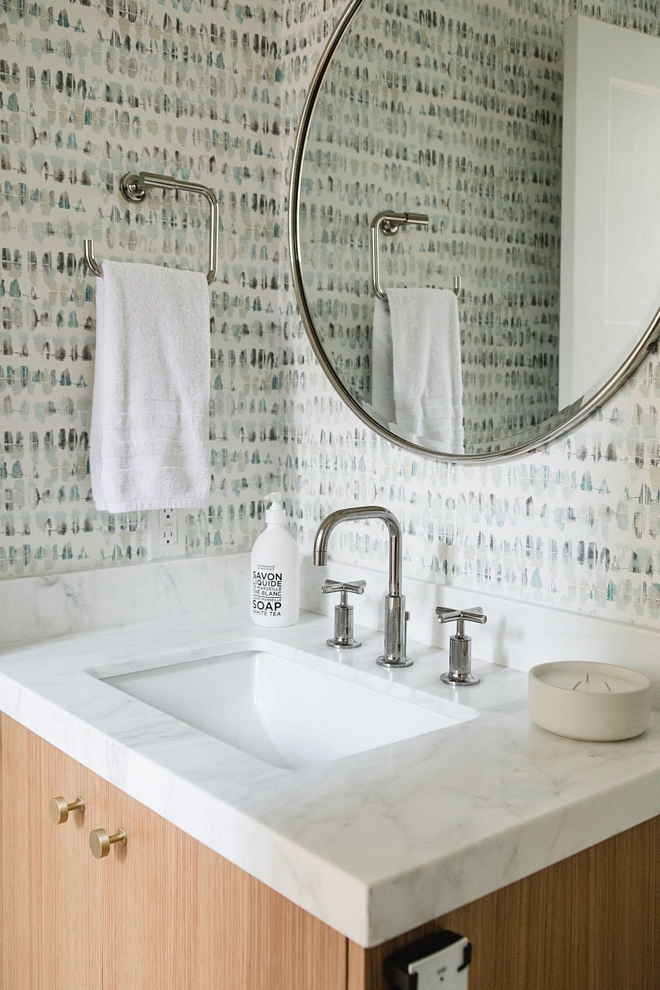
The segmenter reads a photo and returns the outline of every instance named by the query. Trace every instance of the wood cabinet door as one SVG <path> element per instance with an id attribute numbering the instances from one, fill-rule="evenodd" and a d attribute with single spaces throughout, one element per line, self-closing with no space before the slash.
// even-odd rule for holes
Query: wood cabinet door
<path id="1" fill-rule="evenodd" d="M 1 733 L 2 773 L 3 895 L 3 934 L 2 971 L 6 990 L 101 990 L 101 955 L 98 934 L 102 893 L 87 839 L 93 809 L 103 804 L 105 785 L 98 777 L 10 719 L 2 715 Z M 47 808 L 52 797 L 63 796 L 71 802 L 80 794 L 86 802 L 85 813 L 71 812 L 65 824 L 54 825 Z"/>
<path id="2" fill-rule="evenodd" d="M 287 899 L 207 848 L 198 843 L 199 925 L 200 949 L 197 959 L 197 978 L 194 987 L 205 990 L 346 990 L 346 938 Z"/>
<path id="3" fill-rule="evenodd" d="M 346 990 L 346 939 L 315 918 L 120 791 L 111 788 L 107 831 L 122 827 L 127 833 L 126 847 L 114 846 L 101 865 L 105 873 L 103 990 L 171 988 L 178 990 Z"/>
<path id="4" fill-rule="evenodd" d="M 103 923 L 103 990 L 153 990 L 157 988 L 196 989 L 194 962 L 197 951 L 197 878 L 196 843 L 186 834 L 116 788 L 110 787 L 102 825 L 111 835 L 121 826 L 127 834 L 126 846 L 112 845 L 108 857 L 96 863 L 104 874 Z"/>
<path id="5" fill-rule="evenodd" d="M 287 990 L 346 990 L 346 939 L 333 930 L 10 719 L 2 715 L 2 913 L 4 917 L 0 989 L 5 990 Z M 89 832 L 100 827 L 112 835 L 121 826 L 127 834 L 126 846 L 112 845 L 106 858 L 95 860 L 89 846 Z M 61 795 L 71 802 L 80 794 L 86 802 L 85 813 L 71 812 L 66 823 L 55 826 L 47 813 L 50 798 Z"/>

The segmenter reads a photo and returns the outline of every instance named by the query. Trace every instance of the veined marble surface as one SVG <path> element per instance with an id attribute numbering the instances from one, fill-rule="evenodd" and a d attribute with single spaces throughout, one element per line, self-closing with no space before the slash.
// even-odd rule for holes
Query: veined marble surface
<path id="1" fill-rule="evenodd" d="M 416 664 L 407 670 L 388 672 L 372 662 L 382 644 L 382 634 L 360 628 L 363 648 L 338 654 L 324 645 L 331 627 L 329 618 L 304 612 L 298 624 L 265 637 L 310 653 L 315 663 L 333 665 L 336 672 L 393 692 L 461 703 L 480 712 L 472 721 L 322 765 L 295 770 L 273 768 L 122 693 L 85 672 L 112 663 L 140 670 L 158 657 L 188 657 L 252 637 L 264 640 L 264 630 L 251 624 L 241 586 L 246 564 L 242 558 L 223 564 L 212 594 L 191 595 L 204 581 L 189 575 L 195 568 L 156 565 L 155 587 L 167 587 L 172 570 L 191 585 L 171 591 L 170 615 L 135 623 L 136 611 L 126 607 L 134 622 L 3 647 L 0 653 L 0 708 L 13 718 L 360 945 L 372 946 L 492 891 L 660 813 L 660 715 L 655 710 L 646 734 L 624 743 L 592 744 L 562 739 L 534 726 L 527 715 L 527 674 L 486 662 L 474 662 L 483 682 L 475 688 L 451 689 L 438 682 L 448 656 L 437 648 L 412 642 L 409 651 Z M 488 656 L 480 632 L 475 633 L 475 655 Z M 549 610 L 542 638 L 552 636 Z M 45 635 L 46 622 L 31 633 Z M 149 583 L 147 564 L 140 579 Z M 557 613 L 558 636 L 564 613 Z"/>
<path id="2" fill-rule="evenodd" d="M 17 578 L 0 582 L 0 644 L 43 638 L 203 611 L 211 613 L 233 607 L 247 598 L 250 554 L 245 553 L 214 558 L 185 558 L 133 565 L 129 567 L 88 570 Z"/>

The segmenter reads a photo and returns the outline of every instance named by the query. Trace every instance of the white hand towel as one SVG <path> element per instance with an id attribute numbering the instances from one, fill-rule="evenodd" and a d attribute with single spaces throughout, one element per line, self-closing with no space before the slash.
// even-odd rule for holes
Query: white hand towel
<path id="1" fill-rule="evenodd" d="M 127 264 L 103 261 L 103 278 L 97 281 L 97 317 L 95 366 L 90 447 L 92 490 L 96 507 L 113 513 L 149 509 L 205 506 L 210 487 L 210 462 L 207 451 L 210 384 L 210 328 L 208 287 L 204 274 L 143 264 Z"/>
<path id="2" fill-rule="evenodd" d="M 372 335 L 371 384 L 371 406 L 385 423 L 392 425 L 396 423 L 396 413 L 394 396 L 391 316 L 387 302 L 375 297 Z"/>
<path id="3" fill-rule="evenodd" d="M 417 289 L 387 289 L 391 316 L 394 393 L 397 427 L 419 443 L 433 442 L 433 446 L 448 453 L 464 453 L 464 447 L 461 348 L 457 297 L 451 290 L 421 288 Z"/>

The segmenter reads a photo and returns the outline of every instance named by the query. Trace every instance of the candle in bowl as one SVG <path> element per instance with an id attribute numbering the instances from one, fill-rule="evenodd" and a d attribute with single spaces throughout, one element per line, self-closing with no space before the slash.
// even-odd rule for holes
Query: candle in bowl
<path id="1" fill-rule="evenodd" d="M 647 728 L 650 716 L 650 681 L 642 674 L 629 668 L 611 664 L 578 660 L 568 660 L 541 664 L 529 671 L 529 699 L 531 716 L 536 724 L 559 735 L 586 741 L 611 741 L 631 738 L 642 733 Z"/>

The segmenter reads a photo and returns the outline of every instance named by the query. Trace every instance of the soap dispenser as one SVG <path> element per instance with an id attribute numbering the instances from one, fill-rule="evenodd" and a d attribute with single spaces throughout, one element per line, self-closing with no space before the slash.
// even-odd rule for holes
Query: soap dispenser
<path id="1" fill-rule="evenodd" d="M 286 514 L 283 506 L 281 493 L 277 492 L 266 495 L 266 501 L 271 503 L 266 512 L 266 530 L 256 539 L 251 556 L 251 609 L 252 619 L 257 625 L 274 628 L 289 626 L 297 621 L 299 613 L 299 554 L 297 544 L 286 529 Z"/>

